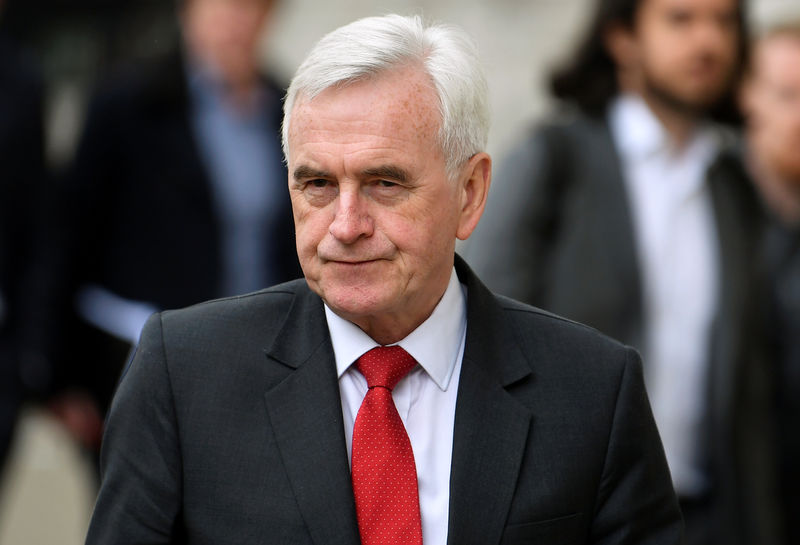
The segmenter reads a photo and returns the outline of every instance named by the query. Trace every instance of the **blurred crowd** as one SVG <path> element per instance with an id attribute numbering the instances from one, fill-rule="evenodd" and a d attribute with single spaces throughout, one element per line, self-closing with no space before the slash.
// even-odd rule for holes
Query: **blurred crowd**
<path id="1" fill-rule="evenodd" d="M 800 544 L 800 436 L 800 285 L 800 13 L 753 29 L 741 0 L 597 0 L 594 16 L 571 57 L 552 76 L 551 89 L 558 105 L 546 119 L 536 122 L 510 153 L 495 159 L 494 181 L 487 213 L 462 253 L 488 285 L 498 292 L 588 324 L 642 352 L 648 392 L 685 518 L 688 544 Z M 152 50 L 130 55 L 113 27 L 76 146 L 63 160 L 47 159 L 44 106 L 48 88 L 35 40 L 23 31 L 32 12 L 0 0 L 0 464 L 8 451 L 20 406 L 31 401 L 48 407 L 92 457 L 99 452 L 104 417 L 116 383 L 145 320 L 152 312 L 250 291 L 299 276 L 280 137 L 284 80 L 263 71 L 259 58 L 260 37 L 270 28 L 277 0 L 180 0 L 152 11 L 169 19 Z"/>

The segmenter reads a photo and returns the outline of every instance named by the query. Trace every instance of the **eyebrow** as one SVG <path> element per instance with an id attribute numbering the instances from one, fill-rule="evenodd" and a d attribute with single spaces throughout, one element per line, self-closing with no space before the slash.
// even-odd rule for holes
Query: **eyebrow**
<path id="1" fill-rule="evenodd" d="M 385 178 L 403 183 L 407 182 L 411 178 L 407 171 L 399 167 L 392 165 L 382 165 L 376 167 L 368 168 L 362 171 L 362 176 L 366 177 L 381 178 Z M 293 172 L 293 178 L 297 180 L 315 178 L 330 178 L 331 174 L 326 171 L 316 169 L 306 165 L 299 165 Z"/>
<path id="2" fill-rule="evenodd" d="M 293 173 L 293 176 L 295 180 L 314 178 L 330 178 L 330 173 L 325 171 L 319 170 L 306 165 L 301 165 L 296 168 Z"/>
<path id="3" fill-rule="evenodd" d="M 362 173 L 365 177 L 386 178 L 400 182 L 407 182 L 410 178 L 409 174 L 403 169 L 393 165 L 382 165 L 377 167 L 365 169 Z"/>

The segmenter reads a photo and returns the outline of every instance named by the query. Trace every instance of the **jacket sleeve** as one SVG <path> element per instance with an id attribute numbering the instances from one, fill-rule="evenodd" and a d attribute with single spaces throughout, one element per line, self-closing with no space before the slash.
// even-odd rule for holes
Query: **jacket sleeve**
<path id="1" fill-rule="evenodd" d="M 140 343 L 121 380 L 108 417 L 101 455 L 101 485 L 86 541 L 86 545 L 149 545 L 174 543 L 181 526 L 179 522 L 182 500 L 182 471 L 178 425 L 162 334 L 161 317 L 157 314 L 151 317 L 143 330 Z"/>
<path id="2" fill-rule="evenodd" d="M 656 545 L 679 544 L 683 542 L 683 523 L 661 442 L 646 395 L 640 358 L 633 349 L 627 347 L 626 362 L 620 382 L 591 531 L 591 543 L 599 545 Z"/>

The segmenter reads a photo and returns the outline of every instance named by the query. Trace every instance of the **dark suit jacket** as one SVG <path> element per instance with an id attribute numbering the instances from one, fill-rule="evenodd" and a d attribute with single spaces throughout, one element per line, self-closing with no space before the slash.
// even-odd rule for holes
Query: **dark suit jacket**
<path id="1" fill-rule="evenodd" d="M 208 303 L 152 317 L 114 399 L 104 440 L 102 483 L 87 540 L 87 545 L 178 543 L 359 544 L 334 356 L 320 298 L 301 280 L 245 296 Z M 590 329 L 502 297 L 494 297 L 459 259 L 456 271 L 468 290 L 467 335 L 457 401 L 450 485 L 449 543 L 453 545 L 513 543 L 559 544 L 606 543 L 677 544 L 681 539 L 682 527 L 664 456 L 647 401 L 637 353 Z"/>
<path id="2" fill-rule="evenodd" d="M 157 62 L 120 70 L 101 86 L 90 104 L 86 125 L 74 159 L 54 196 L 52 217 L 38 269 L 34 296 L 38 315 L 29 344 L 45 347 L 48 357 L 56 361 L 61 372 L 57 381 L 88 386 L 105 406 L 130 348 L 72 318 L 74 292 L 85 283 L 97 284 L 123 298 L 150 303 L 158 309 L 178 308 L 221 296 L 222 279 L 221 230 L 208 173 L 195 137 L 191 119 L 191 101 L 182 60 L 177 53 Z M 262 279 L 264 287 L 300 276 L 285 168 L 281 163 L 276 169 L 285 173 L 273 181 L 284 198 L 267 231 L 274 240 L 275 252 L 267 257 L 275 276 Z M 264 80 L 274 133 L 274 151 L 279 157 L 283 90 L 269 78 Z"/>
<path id="3" fill-rule="evenodd" d="M 497 171 L 487 213 L 473 236 L 466 257 L 494 290 L 594 327 L 627 344 L 641 349 L 644 331 L 642 282 L 628 199 L 617 152 L 605 122 L 580 116 L 565 123 L 548 125 L 531 132 Z M 719 303 L 712 330 L 704 445 L 713 486 L 714 540 L 719 543 L 772 544 L 775 525 L 772 515 L 773 471 L 768 450 L 768 379 L 766 366 L 760 361 L 756 340 L 759 272 L 755 269 L 757 242 L 762 221 L 755 193 L 727 154 L 722 154 L 708 172 L 717 230 L 721 273 Z"/>

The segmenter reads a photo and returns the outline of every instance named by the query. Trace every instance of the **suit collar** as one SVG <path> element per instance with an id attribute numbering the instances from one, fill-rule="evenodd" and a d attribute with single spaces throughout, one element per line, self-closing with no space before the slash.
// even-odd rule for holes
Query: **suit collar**
<path id="1" fill-rule="evenodd" d="M 283 381 L 264 394 L 269 421 L 299 508 L 314 542 L 323 545 L 357 545 L 360 541 L 357 525 L 342 417 L 341 402 L 332 349 L 328 334 L 321 300 L 309 289 L 304 281 L 297 281 L 294 299 L 282 329 L 265 351 L 267 357 L 294 369 Z"/>
<path id="2" fill-rule="evenodd" d="M 456 255 L 455 266 L 460 282 L 467 286 L 467 334 L 464 358 L 472 361 L 482 372 L 502 386 L 508 386 L 532 373 L 530 367 L 516 340 L 514 328 L 507 323 L 504 312 L 496 298 L 472 271 L 463 259 Z M 498 354 L 503 354 L 503 359 L 498 359 Z"/>
<path id="3" fill-rule="evenodd" d="M 467 334 L 456 409 L 450 483 L 450 506 L 448 543 L 452 545 L 468 543 L 494 544 L 500 542 L 514 493 L 531 424 L 532 414 L 507 391 L 516 383 L 531 376 L 531 368 L 516 339 L 517 334 L 494 295 L 489 292 L 461 259 L 456 256 L 456 267 L 460 280 L 468 287 Z"/>
<path id="4" fill-rule="evenodd" d="M 265 350 L 270 357 L 292 368 L 297 368 L 306 361 L 325 343 L 330 344 L 329 336 L 322 301 L 307 285 L 304 279 L 291 283 L 295 286 L 294 298 L 280 331 Z"/>
<path id="5" fill-rule="evenodd" d="M 406 337 L 396 343 L 402 347 L 413 357 L 443 392 L 448 388 L 454 370 L 461 354 L 466 326 L 466 294 L 453 269 L 444 294 L 429 317 Z M 326 305 L 325 312 L 336 359 L 337 373 L 340 378 L 361 355 L 379 344 L 353 323 L 338 316 Z"/>

